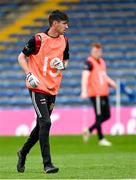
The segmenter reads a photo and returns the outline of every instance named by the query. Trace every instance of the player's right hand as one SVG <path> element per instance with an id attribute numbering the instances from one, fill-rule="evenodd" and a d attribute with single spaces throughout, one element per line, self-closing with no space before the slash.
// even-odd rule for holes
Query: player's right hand
<path id="1" fill-rule="evenodd" d="M 40 82 L 39 81 L 33 74 L 34 73 L 29 72 L 26 76 L 26 79 L 33 88 L 37 87 Z"/>
<path id="2" fill-rule="evenodd" d="M 80 96 L 80 97 L 84 99 L 87 98 L 88 98 L 88 97 L 87 93 L 83 93 L 83 91 Z"/>

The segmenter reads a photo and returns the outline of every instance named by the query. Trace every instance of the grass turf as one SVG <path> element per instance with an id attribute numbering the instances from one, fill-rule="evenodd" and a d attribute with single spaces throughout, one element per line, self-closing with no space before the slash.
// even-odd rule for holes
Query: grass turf
<path id="1" fill-rule="evenodd" d="M 136 136 L 110 136 L 107 138 L 113 142 L 113 147 L 101 147 L 97 145 L 97 140 L 96 136 L 92 136 L 88 144 L 83 144 L 81 136 L 52 136 L 51 139 L 51 143 L 52 157 L 54 164 L 58 166 L 60 169 L 59 173 L 55 174 L 44 174 L 43 170 L 42 161 L 40 154 L 39 143 L 34 147 L 27 158 L 26 166 L 26 170 L 24 174 L 17 173 L 16 168 L 17 157 L 16 154 L 17 151 L 25 141 L 26 137 L 0 137 L 0 179 L 125 179 L 129 179 L 136 178 Z"/>

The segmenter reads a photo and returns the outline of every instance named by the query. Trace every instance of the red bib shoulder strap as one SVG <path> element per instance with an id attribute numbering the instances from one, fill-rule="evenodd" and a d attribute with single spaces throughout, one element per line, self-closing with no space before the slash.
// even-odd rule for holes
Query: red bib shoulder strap
<path id="1" fill-rule="evenodd" d="M 38 53 L 41 46 L 42 39 L 40 35 L 38 34 L 36 34 L 35 37 L 35 54 L 37 54 Z"/>

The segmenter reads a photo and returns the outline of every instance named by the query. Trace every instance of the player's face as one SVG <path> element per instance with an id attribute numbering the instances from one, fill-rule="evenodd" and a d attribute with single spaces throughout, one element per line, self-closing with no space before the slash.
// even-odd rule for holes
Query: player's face
<path id="1" fill-rule="evenodd" d="M 55 28 L 59 35 L 62 35 L 67 31 L 68 27 L 68 23 L 65 21 L 56 21 L 55 26 Z"/>
<path id="2" fill-rule="evenodd" d="M 94 47 L 91 49 L 91 55 L 96 59 L 97 59 L 101 58 L 103 53 L 102 54 L 102 49 L 101 49 Z"/>

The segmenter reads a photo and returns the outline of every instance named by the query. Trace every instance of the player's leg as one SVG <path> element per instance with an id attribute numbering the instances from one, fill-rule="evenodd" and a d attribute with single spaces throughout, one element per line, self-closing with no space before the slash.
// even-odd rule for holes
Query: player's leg
<path id="1" fill-rule="evenodd" d="M 55 103 L 56 96 L 50 95 L 48 95 L 47 98 L 48 101 L 47 104 L 49 115 L 50 116 L 51 116 Z M 50 164 L 46 166 L 45 167 L 45 172 L 48 173 L 53 173 L 54 171 L 54 173 L 59 171 L 59 168 L 55 167 L 52 163 L 50 166 Z"/>
<path id="2" fill-rule="evenodd" d="M 104 138 L 104 135 L 102 131 L 102 125 L 101 127 L 102 123 L 102 120 L 103 122 L 105 112 L 106 104 L 105 97 L 104 99 L 101 95 L 101 97 L 96 97 L 95 99 L 91 99 L 94 101 L 92 101 L 95 109 L 96 119 L 96 123 L 94 126 L 94 127 L 97 126 L 96 127 L 98 134 L 99 141 L 99 145 L 104 146 L 111 146 L 111 143 L 107 140 Z M 88 130 L 91 130 L 91 126 L 90 129 Z M 93 130 L 93 127 L 92 128 Z"/>
<path id="3" fill-rule="evenodd" d="M 101 117 L 102 119 L 101 112 L 101 97 L 91 97 L 90 99 L 92 102 L 95 113 L 95 120 L 94 124 L 87 129 L 85 129 L 83 139 L 84 137 L 84 142 L 87 142 L 88 141 L 90 136 L 94 129 L 97 129 L 99 141 L 100 140 L 104 138 L 103 132 L 102 134 L 101 121 Z"/>
<path id="4" fill-rule="evenodd" d="M 34 145 L 36 144 L 39 139 L 39 126 L 38 122 L 37 122 L 35 127 L 32 131 L 29 137 L 26 142 L 23 146 L 20 151 L 23 156 L 26 156 Z"/>
<path id="5" fill-rule="evenodd" d="M 110 117 L 110 112 L 109 101 L 107 96 L 103 96 L 102 98 L 101 96 L 101 103 L 102 117 L 102 123 L 109 119 Z M 113 144 L 106 139 L 104 138 L 100 140 L 99 143 L 100 145 L 105 146 L 110 146 Z"/>
<path id="6" fill-rule="evenodd" d="M 20 172 L 22 172 L 22 174 L 25 170 L 25 165 L 26 157 L 30 150 L 36 143 L 39 139 L 39 127 L 38 123 L 37 123 L 35 128 L 34 128 L 26 142 L 23 146 L 19 152 L 18 150 L 18 154 L 17 152 L 18 156 L 17 171 Z"/>
<path id="7" fill-rule="evenodd" d="M 50 114 L 48 108 L 48 102 L 49 96 L 41 93 L 38 93 L 32 92 L 32 99 L 38 118 L 37 120 L 39 124 L 39 137 L 41 152 L 43 160 L 44 168 L 45 172 L 48 173 L 53 173 L 58 172 L 58 168 L 54 167 L 52 164 L 50 152 L 49 135 L 51 124 Z"/>
<path id="8" fill-rule="evenodd" d="M 18 172 L 22 172 L 22 174 L 25 170 L 25 165 L 26 157 L 29 152 L 31 149 L 36 143 L 39 139 L 39 125 L 37 120 L 35 128 L 33 129 L 29 137 L 26 142 L 21 149 L 22 150 L 19 150 L 17 154 L 18 156 L 17 170 Z M 32 96 L 32 92 L 30 90 L 30 96 Z"/>
<path id="9" fill-rule="evenodd" d="M 102 120 L 102 116 L 101 101 L 101 97 L 99 96 L 95 97 L 92 97 L 91 100 L 94 108 L 96 121 L 95 122 L 89 129 L 90 133 L 91 132 L 95 129 L 97 129 L 99 141 L 100 140 L 104 138 L 104 136 L 102 132 L 101 122 Z"/>
<path id="10" fill-rule="evenodd" d="M 48 97 L 48 105 L 47 103 L 48 107 L 49 115 L 51 116 L 53 109 L 54 109 L 56 96 L 51 95 L 51 96 Z"/>
<path id="11" fill-rule="evenodd" d="M 111 115 L 110 114 L 110 109 L 109 100 L 108 96 L 103 96 L 102 99 L 102 114 L 103 112 L 102 118 L 103 116 L 102 122 L 104 122 L 109 119 Z"/>

